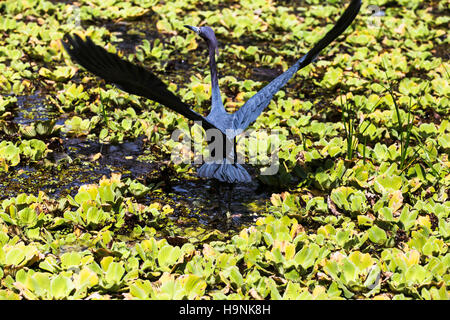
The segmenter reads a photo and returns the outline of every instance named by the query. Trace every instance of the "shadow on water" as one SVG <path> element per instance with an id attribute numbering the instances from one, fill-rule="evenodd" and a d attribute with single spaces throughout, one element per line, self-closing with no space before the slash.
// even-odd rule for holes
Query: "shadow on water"
<path id="1" fill-rule="evenodd" d="M 256 182 L 235 185 L 232 189 L 225 185 L 213 180 L 205 180 L 196 178 L 192 180 L 176 180 L 170 187 L 166 194 L 177 203 L 191 209 L 190 217 L 196 217 L 201 224 L 222 230 L 233 229 L 238 229 L 243 226 L 253 223 L 265 211 L 266 199 L 270 198 L 270 194 L 260 191 Z"/>

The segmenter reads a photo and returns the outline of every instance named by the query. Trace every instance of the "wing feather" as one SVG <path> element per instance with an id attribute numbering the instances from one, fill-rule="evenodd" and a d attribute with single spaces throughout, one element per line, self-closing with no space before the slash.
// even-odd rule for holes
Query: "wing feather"
<path id="1" fill-rule="evenodd" d="M 286 71 L 272 81 L 252 97 L 238 110 L 233 115 L 233 129 L 237 130 L 237 132 L 244 130 L 256 119 L 269 104 L 272 99 L 274 94 L 280 90 L 294 75 L 297 71 L 311 63 L 321 51 L 346 30 L 355 18 L 358 13 L 361 6 L 361 0 L 352 0 L 348 7 L 332 29 L 320 40 L 316 44 L 311 50 Z"/>
<path id="2" fill-rule="evenodd" d="M 202 122 L 202 126 L 206 129 L 215 127 L 202 116 L 193 110 L 171 91 L 169 91 L 165 83 L 151 72 L 142 67 L 125 60 L 97 45 L 88 37 L 84 40 L 76 34 L 74 36 L 66 35 L 62 43 L 65 49 L 74 60 L 86 69 L 108 82 L 116 85 L 121 89 L 129 93 L 145 97 L 161 104 L 182 115 L 191 120 Z"/>

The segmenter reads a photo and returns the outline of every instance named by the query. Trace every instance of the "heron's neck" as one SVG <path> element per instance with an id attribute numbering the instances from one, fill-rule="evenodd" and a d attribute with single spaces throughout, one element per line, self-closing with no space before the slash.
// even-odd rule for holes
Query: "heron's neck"
<path id="1" fill-rule="evenodd" d="M 214 45 L 209 44 L 209 61 L 211 74 L 212 102 L 212 107 L 211 111 L 214 112 L 220 111 L 224 110 L 219 87 L 218 78 L 215 55 L 216 49 Z"/>

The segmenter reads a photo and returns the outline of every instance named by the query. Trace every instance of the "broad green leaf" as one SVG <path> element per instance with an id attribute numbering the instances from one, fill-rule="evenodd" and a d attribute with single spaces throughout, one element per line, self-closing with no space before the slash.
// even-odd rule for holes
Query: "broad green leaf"
<path id="1" fill-rule="evenodd" d="M 374 243 L 382 245 L 383 244 L 386 242 L 387 238 L 386 232 L 382 229 L 375 225 L 374 225 L 366 232 L 368 232 L 370 241 L 374 242 Z"/>

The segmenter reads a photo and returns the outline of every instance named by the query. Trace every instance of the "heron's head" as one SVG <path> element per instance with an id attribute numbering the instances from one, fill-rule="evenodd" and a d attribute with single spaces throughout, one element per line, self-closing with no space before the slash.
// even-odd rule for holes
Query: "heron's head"
<path id="1" fill-rule="evenodd" d="M 215 35 L 214 31 L 209 27 L 207 26 L 197 27 L 186 25 L 185 26 L 185 27 L 195 32 L 207 42 L 209 47 L 213 49 L 216 53 L 218 56 L 218 42 Z"/>

